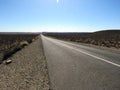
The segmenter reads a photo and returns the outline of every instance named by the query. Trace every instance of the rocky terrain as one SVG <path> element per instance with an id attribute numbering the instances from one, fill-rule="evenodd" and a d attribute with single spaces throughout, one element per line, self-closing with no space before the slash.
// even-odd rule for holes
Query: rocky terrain
<path id="1" fill-rule="evenodd" d="M 13 57 L 8 58 L 8 60 L 12 60 L 12 63 L 6 65 L 5 62 L 5 61 L 1 64 L 0 65 L 0 90 L 49 90 L 49 85 L 48 72 L 47 68 L 46 59 L 43 52 L 42 43 L 41 38 L 38 39 L 27 46 L 13 55 L 11 56 Z"/>
<path id="2" fill-rule="evenodd" d="M 24 33 L 20 32 L 22 33 L 18 32 L 20 33 L 16 32 L 10 32 L 12 33 L 8 32 L 0 32 L 0 63 L 4 62 L 2 61 L 5 60 L 11 56 L 11 55 L 20 50 L 25 46 L 26 46 L 31 43 L 35 40 L 36 40 L 39 35 L 39 33 Z"/>

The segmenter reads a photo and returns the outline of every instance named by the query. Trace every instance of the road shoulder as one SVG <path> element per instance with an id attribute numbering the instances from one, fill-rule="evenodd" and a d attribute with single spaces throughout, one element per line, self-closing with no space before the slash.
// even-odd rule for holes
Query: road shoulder
<path id="1" fill-rule="evenodd" d="M 48 71 L 46 61 L 46 59 L 44 55 L 42 43 L 41 38 L 40 38 L 28 46 L 24 48 L 20 51 L 15 54 L 10 58 L 9 59 L 14 61 L 10 64 L 6 65 L 4 63 L 0 65 L 1 70 L 0 73 L 0 90 L 49 90 L 49 86 Z"/>

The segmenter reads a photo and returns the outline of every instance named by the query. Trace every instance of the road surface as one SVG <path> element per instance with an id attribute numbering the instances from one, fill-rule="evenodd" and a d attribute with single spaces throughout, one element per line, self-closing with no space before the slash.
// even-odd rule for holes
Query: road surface
<path id="1" fill-rule="evenodd" d="M 48 67 L 50 82 L 51 90 L 120 90 L 120 53 L 114 52 L 116 51 L 110 52 L 111 51 L 96 48 L 73 43 L 65 41 L 54 39 L 43 36 L 42 37 L 44 50 L 46 57 L 48 65 Z"/>

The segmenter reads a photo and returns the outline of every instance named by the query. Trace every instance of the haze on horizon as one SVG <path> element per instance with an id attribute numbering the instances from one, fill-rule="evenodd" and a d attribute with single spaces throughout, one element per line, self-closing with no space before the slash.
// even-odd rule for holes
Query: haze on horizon
<path id="1" fill-rule="evenodd" d="M 99 30 L 112 29 L 120 29 L 120 0 L 0 0 L 0 32 L 41 32 L 45 31 L 50 32 L 91 32 Z"/>

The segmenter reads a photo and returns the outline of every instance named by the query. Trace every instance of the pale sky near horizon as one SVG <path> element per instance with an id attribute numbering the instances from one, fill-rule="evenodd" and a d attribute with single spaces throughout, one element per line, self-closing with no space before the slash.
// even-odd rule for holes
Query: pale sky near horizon
<path id="1" fill-rule="evenodd" d="M 41 31 L 54 32 L 91 32 L 99 30 L 112 29 L 120 29 L 120 0 L 0 0 L 0 32 L 43 32 Z"/>

